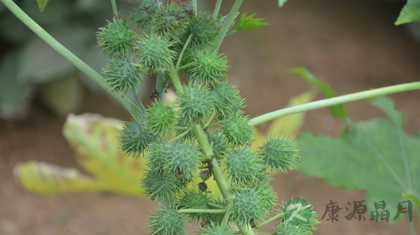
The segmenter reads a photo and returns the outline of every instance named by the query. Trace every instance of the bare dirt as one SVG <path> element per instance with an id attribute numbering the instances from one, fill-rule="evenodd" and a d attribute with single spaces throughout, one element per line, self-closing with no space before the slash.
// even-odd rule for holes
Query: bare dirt
<path id="1" fill-rule="evenodd" d="M 255 13 L 257 17 L 264 17 L 272 25 L 260 29 L 237 33 L 227 38 L 221 50 L 229 56 L 231 68 L 228 76 L 240 89 L 247 102 L 246 112 L 252 117 L 286 106 L 289 98 L 312 88 L 295 75 L 279 75 L 282 70 L 296 66 L 305 66 L 314 74 L 331 86 L 341 95 L 367 89 L 408 82 L 418 81 L 420 77 L 420 46 L 408 36 L 404 27 L 392 25 L 402 4 L 374 1 L 321 0 L 315 1 L 295 0 L 287 3 L 285 9 L 278 9 L 275 1 L 260 1 L 245 1 L 242 12 Z M 14 181 L 12 171 L 14 165 L 19 161 L 38 160 L 67 167 L 78 167 L 72 157 L 72 151 L 60 133 L 64 120 L 55 117 L 35 102 L 31 116 L 26 121 L 10 121 L 0 120 L 0 235 L 87 234 L 103 235 L 110 234 L 147 234 L 145 219 L 155 204 L 146 199 L 117 195 L 94 193 L 47 196 L 34 194 L 21 189 Z M 348 202 L 364 200 L 365 191 L 341 190 L 328 185 L 321 179 L 309 177 L 297 172 L 277 175 L 272 183 L 280 200 L 287 201 L 294 197 L 302 197 L 311 203 L 316 211 L 322 215 L 330 199 L 346 207 Z M 343 216 L 348 213 L 341 214 L 338 222 L 322 221 L 316 234 L 407 234 L 406 223 L 400 220 L 394 227 L 384 222 L 348 221 Z M 414 136 L 420 129 L 419 109 L 420 92 L 412 91 L 390 96 L 396 101 L 396 108 L 404 113 L 404 124 L 407 132 Z M 338 136 L 344 126 L 343 122 L 332 118 L 326 109 L 308 112 L 303 129 L 326 135 Z M 79 113 L 92 112 L 128 120 L 128 115 L 105 96 L 86 92 L 84 105 Z M 349 116 L 355 121 L 366 120 L 383 115 L 363 101 L 347 104 Z M 261 230 L 270 233 L 270 225 Z M 258 127 L 265 130 L 266 124 Z"/>

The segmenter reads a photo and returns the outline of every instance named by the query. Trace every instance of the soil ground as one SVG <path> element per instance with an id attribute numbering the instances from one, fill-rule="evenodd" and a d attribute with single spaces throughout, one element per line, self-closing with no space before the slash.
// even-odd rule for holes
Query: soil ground
<path id="1" fill-rule="evenodd" d="M 227 38 L 221 50 L 229 56 L 231 68 L 228 76 L 240 89 L 247 102 L 246 112 L 252 117 L 283 107 L 291 97 L 312 88 L 295 75 L 279 75 L 280 71 L 295 66 L 305 66 L 314 74 L 331 86 L 341 95 L 367 89 L 408 82 L 418 81 L 420 77 L 420 46 L 408 36 L 405 27 L 392 25 L 402 5 L 398 3 L 386 3 L 378 1 L 320 0 L 316 1 L 298 0 L 289 1 L 283 9 L 278 9 L 274 0 L 245 1 L 242 12 L 255 13 L 257 17 L 264 17 L 272 25 L 259 29 L 237 33 Z M 94 193 L 71 194 L 48 196 L 33 194 L 22 189 L 15 183 L 12 172 L 13 166 L 19 161 L 38 160 L 66 167 L 79 168 L 72 157 L 72 152 L 60 133 L 64 120 L 55 117 L 35 102 L 30 118 L 23 121 L 10 121 L 0 120 L 0 234 L 8 235 L 91 234 L 99 235 L 114 234 L 147 234 L 145 219 L 155 204 L 146 199 L 117 195 Z M 330 199 L 346 207 L 348 202 L 364 200 L 365 191 L 341 190 L 326 184 L 322 179 L 309 177 L 298 172 L 277 175 L 272 183 L 280 200 L 287 201 L 294 197 L 302 197 L 313 204 L 314 209 L 322 215 Z M 404 221 L 399 221 L 396 226 L 368 221 L 347 221 L 342 214 L 338 222 L 322 221 L 316 234 L 408 234 Z M 396 101 L 396 108 L 404 113 L 404 123 L 407 133 L 414 135 L 420 130 L 419 91 L 390 95 Z M 333 119 L 326 109 L 308 112 L 303 130 L 309 130 L 321 135 L 338 136 L 344 126 L 344 122 Z M 79 113 L 92 112 L 128 120 L 128 115 L 105 96 L 86 92 L 83 106 Z M 355 121 L 366 120 L 383 115 L 363 101 L 347 104 L 349 116 Z M 270 225 L 261 230 L 270 233 Z M 258 127 L 265 130 L 267 124 Z"/>

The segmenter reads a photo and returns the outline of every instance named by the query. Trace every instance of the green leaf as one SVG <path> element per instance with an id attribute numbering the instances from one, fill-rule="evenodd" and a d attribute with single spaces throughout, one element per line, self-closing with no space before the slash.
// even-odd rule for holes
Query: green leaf
<path id="1" fill-rule="evenodd" d="M 278 3 L 279 7 L 283 7 L 284 5 L 287 1 L 288 0 L 278 0 Z"/>
<path id="2" fill-rule="evenodd" d="M 38 37 L 33 37 L 23 48 L 20 56 L 17 79 L 22 83 L 31 82 L 41 84 L 56 79 L 63 78 L 76 71 L 76 68 L 66 59 L 58 53 L 42 40 Z M 76 27 L 69 27 L 63 26 L 62 28 L 51 31 L 51 35 L 76 55 L 80 54 L 84 51 L 86 43 L 88 42 L 90 37 L 87 29 Z M 78 32 L 70 36 L 68 32 Z"/>
<path id="3" fill-rule="evenodd" d="M 420 20 L 420 0 L 408 0 L 406 4 L 401 11 L 399 16 L 395 23 L 395 25 L 399 25 L 412 22 L 419 22 Z"/>
<path id="4" fill-rule="evenodd" d="M 21 83 L 17 81 L 16 76 L 18 71 L 17 64 L 19 60 L 17 51 L 12 51 L 4 56 L 4 57 L 0 62 L 0 118 L 11 119 L 20 118 L 24 117 L 27 113 L 31 98 L 32 98 L 35 88 L 34 84 L 28 83 Z"/>
<path id="5" fill-rule="evenodd" d="M 45 8 L 50 0 L 36 0 L 38 5 L 38 7 L 41 12 L 44 11 Z"/>
<path id="6" fill-rule="evenodd" d="M 296 74 L 300 75 L 307 83 L 312 84 L 318 86 L 321 90 L 326 96 L 328 98 L 332 98 L 337 96 L 337 93 L 329 86 L 325 84 L 321 81 L 318 79 L 305 68 L 303 67 L 297 67 L 287 70 L 289 73 Z M 333 116 L 337 118 L 341 118 L 346 119 L 347 115 L 346 110 L 344 104 L 340 104 L 338 105 L 330 106 L 329 109 Z"/>
<path id="7" fill-rule="evenodd" d="M 236 28 L 236 30 L 248 30 L 258 28 L 267 25 L 269 25 L 269 23 L 264 22 L 260 22 L 265 19 L 261 18 L 254 18 L 255 14 L 254 14 L 247 16 L 245 15 L 248 13 L 243 13 L 245 14 L 242 14 L 239 22 Z"/>
<path id="8" fill-rule="evenodd" d="M 385 97 L 379 97 L 372 103 L 389 115 L 387 119 L 381 118 L 365 122 L 354 123 L 351 127 L 344 130 L 340 138 L 336 139 L 326 136 L 317 136 L 308 132 L 302 133 L 297 139 L 300 147 L 301 163 L 297 165 L 297 169 L 306 174 L 323 178 L 328 183 L 343 189 L 367 189 L 366 202 L 368 213 L 375 210 L 374 203 L 384 200 L 391 216 L 390 223 L 396 223 L 393 219 L 396 214 L 398 202 L 408 201 L 400 194 L 409 194 L 419 198 L 420 194 L 420 166 L 418 162 L 420 150 L 420 138 L 407 136 L 402 129 L 400 113 L 390 108 L 392 101 Z"/>
<path id="9" fill-rule="evenodd" d="M 124 157 L 117 140 L 117 130 L 123 127 L 123 122 L 119 120 L 110 118 L 104 118 L 99 115 L 89 114 L 81 115 L 69 115 L 63 129 L 64 136 L 76 152 L 76 160 L 91 176 L 86 175 L 74 169 L 66 169 L 39 162 L 27 162 L 16 165 L 14 170 L 17 181 L 26 189 L 33 192 L 44 194 L 49 194 L 75 192 L 108 192 L 117 193 L 135 196 L 143 196 L 139 186 L 139 180 L 142 176 L 144 163 L 142 158 Z"/>

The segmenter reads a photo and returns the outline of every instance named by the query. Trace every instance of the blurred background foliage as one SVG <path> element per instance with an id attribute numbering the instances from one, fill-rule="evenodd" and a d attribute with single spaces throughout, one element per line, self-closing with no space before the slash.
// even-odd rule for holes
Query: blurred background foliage
<path id="1" fill-rule="evenodd" d="M 53 113 L 59 116 L 64 116 L 71 112 L 76 111 L 82 101 L 84 87 L 94 92 L 100 91 L 99 87 L 85 75 L 76 69 L 73 65 L 52 49 L 31 31 L 1 4 L 0 11 L 0 118 L 11 119 L 25 118 L 29 111 L 29 106 L 34 97 L 38 97 L 41 102 Z M 36 1 L 21 0 L 16 2 L 23 10 L 60 42 L 89 65 L 99 72 L 106 61 L 106 56 L 100 53 L 100 48 L 97 47 L 95 34 L 98 28 L 105 25 L 107 20 L 112 18 L 112 11 L 109 5 L 100 0 L 69 0 L 51 1 L 42 13 L 38 8 Z M 132 6 L 121 2 L 119 8 L 123 13 L 129 11 Z"/>

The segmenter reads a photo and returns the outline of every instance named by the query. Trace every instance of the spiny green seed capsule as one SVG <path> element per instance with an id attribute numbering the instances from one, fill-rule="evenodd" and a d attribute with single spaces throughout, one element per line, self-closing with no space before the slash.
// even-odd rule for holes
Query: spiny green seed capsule
<path id="1" fill-rule="evenodd" d="M 181 118 L 186 119 L 189 121 L 197 121 L 197 120 L 205 117 L 211 113 L 213 109 L 213 101 L 208 88 L 198 84 L 193 83 L 188 86 L 184 88 L 180 96 L 177 101 L 180 107 Z"/>
<path id="2" fill-rule="evenodd" d="M 235 235 L 233 229 L 227 226 L 223 226 L 216 224 L 212 223 L 211 226 L 206 227 L 199 232 L 198 234 L 201 235 Z"/>
<path id="3" fill-rule="evenodd" d="M 174 3 L 170 3 L 166 5 L 158 8 L 153 16 L 153 27 L 152 25 L 154 31 L 164 35 L 169 35 L 178 37 L 182 35 L 185 31 L 189 25 L 190 21 L 189 17 L 191 16 L 180 4 Z"/>
<path id="4" fill-rule="evenodd" d="M 265 184 L 261 184 L 246 192 L 242 192 L 234 193 L 234 197 L 232 200 L 231 208 L 230 209 L 232 213 L 232 217 L 235 222 L 242 225 L 246 225 L 250 223 L 251 220 L 256 221 L 260 220 L 270 212 L 275 204 L 276 195 L 272 188 Z"/>
<path id="5" fill-rule="evenodd" d="M 149 30 L 149 29 L 151 25 L 153 16 L 158 8 L 158 1 L 154 0 L 143 0 L 139 6 L 140 7 L 136 8 L 134 12 L 132 12 L 131 17 L 133 23 L 139 28 L 143 30 Z"/>
<path id="6" fill-rule="evenodd" d="M 210 209 L 207 204 L 211 199 L 210 194 L 202 192 L 198 192 L 193 190 L 188 190 L 186 191 L 181 194 L 179 202 L 179 207 L 185 209 Z M 188 215 L 193 222 L 197 223 L 201 220 L 208 220 L 210 214 L 206 213 L 188 213 Z"/>
<path id="7" fill-rule="evenodd" d="M 262 156 L 266 166 L 270 169 L 275 171 L 279 170 L 283 172 L 286 172 L 295 168 L 293 163 L 298 157 L 298 150 L 297 146 L 295 142 L 282 137 L 272 137 L 265 142 L 261 148 L 260 153 Z"/>
<path id="8" fill-rule="evenodd" d="M 113 91 L 122 94 L 132 91 L 136 89 L 139 83 L 143 82 L 146 73 L 139 68 L 134 65 L 135 60 L 133 56 L 126 56 L 128 57 L 123 57 L 115 59 L 111 59 L 107 65 L 103 68 L 103 72 L 105 76 L 106 81 L 110 86 Z"/>
<path id="9" fill-rule="evenodd" d="M 239 91 L 231 84 L 227 81 L 219 83 L 215 83 L 213 86 L 212 95 L 214 98 L 214 102 L 217 118 L 219 120 L 225 120 L 229 119 L 238 114 L 241 109 L 245 107 L 244 103 L 244 99 L 240 96 Z"/>
<path id="10" fill-rule="evenodd" d="M 261 159 L 255 156 L 255 151 L 249 148 L 245 147 L 238 150 L 234 151 L 227 155 L 225 162 L 228 170 L 228 174 L 233 183 L 241 187 L 244 186 L 252 186 L 259 182 L 262 175 L 265 175 L 264 170 L 264 166 Z"/>
<path id="11" fill-rule="evenodd" d="M 148 109 L 148 111 L 146 115 L 147 125 L 147 129 L 152 133 L 159 136 L 168 134 L 175 129 L 175 125 L 176 121 L 175 112 L 171 107 L 165 106 L 162 102 L 156 101 L 158 102 L 154 102 L 152 107 Z"/>
<path id="12" fill-rule="evenodd" d="M 222 126 L 222 131 L 225 136 L 226 136 L 227 141 L 235 146 L 241 146 L 245 145 L 249 143 L 253 140 L 254 131 L 253 127 L 249 125 L 247 120 L 243 117 L 239 116 L 234 116 Z"/>
<path id="13" fill-rule="evenodd" d="M 305 230 L 300 227 L 294 225 L 288 224 L 277 228 L 275 231 L 275 235 L 308 235 L 312 234 L 312 232 Z"/>
<path id="14" fill-rule="evenodd" d="M 173 45 L 168 38 L 153 33 L 147 36 L 141 37 L 139 47 L 135 47 L 138 51 L 139 63 L 145 67 L 151 69 L 155 72 L 162 72 L 167 69 L 168 69 L 169 65 L 172 61 L 175 52 L 168 48 L 170 48 Z"/>
<path id="15" fill-rule="evenodd" d="M 197 63 L 190 68 L 190 73 L 193 78 L 198 80 L 202 80 L 206 82 L 214 82 L 223 80 L 226 76 L 227 71 L 228 67 L 226 57 L 219 54 L 215 51 L 205 50 L 201 50 L 197 52 L 195 63 Z"/>
<path id="16" fill-rule="evenodd" d="M 102 47 L 102 51 L 107 54 L 111 56 L 119 56 L 126 55 L 130 50 L 134 44 L 135 33 L 129 30 L 127 21 L 124 16 L 118 18 L 114 17 L 113 22 L 108 22 L 107 27 L 101 27 L 97 33 L 97 37 L 98 45 Z"/>
<path id="17" fill-rule="evenodd" d="M 148 152 L 145 157 L 148 160 L 147 163 L 150 168 L 154 172 L 159 172 L 163 174 L 166 163 L 169 152 L 168 149 L 170 149 L 171 143 L 169 142 L 160 141 L 156 141 L 156 142 L 151 143 L 149 147 L 148 148 Z"/>
<path id="18" fill-rule="evenodd" d="M 146 130 L 144 121 L 140 118 L 137 118 L 132 121 L 125 123 L 125 127 L 120 131 L 119 139 L 120 141 L 121 147 L 125 155 L 136 154 L 138 155 L 144 152 L 150 143 L 154 141 L 153 136 Z"/>
<path id="19" fill-rule="evenodd" d="M 198 156 L 198 149 L 194 146 L 189 145 L 185 143 L 173 142 L 168 149 L 168 156 L 166 162 L 165 169 L 171 172 L 181 174 L 188 180 L 192 178 L 193 174 L 198 171 L 198 165 L 199 161 Z"/>
<path id="20" fill-rule="evenodd" d="M 186 223 L 188 219 L 187 215 L 179 213 L 176 209 L 169 208 L 164 206 L 164 207 L 153 211 L 153 215 L 149 218 L 149 222 L 148 226 L 150 234 L 157 235 L 187 235 L 186 228 Z"/>
<path id="21" fill-rule="evenodd" d="M 174 174 L 168 174 L 156 172 L 151 170 L 147 169 L 141 181 L 141 190 L 152 200 L 156 200 L 160 202 L 169 202 L 175 198 L 177 193 L 178 193 L 186 186 L 186 182 L 177 178 Z"/>
<path id="22" fill-rule="evenodd" d="M 206 13 L 199 13 L 198 15 L 192 18 L 190 24 L 188 32 L 185 37 L 189 37 L 190 31 L 193 35 L 191 42 L 193 46 L 195 45 L 208 46 L 215 42 L 221 29 L 221 25 L 214 19 L 213 19 L 211 15 Z"/>

